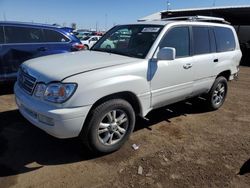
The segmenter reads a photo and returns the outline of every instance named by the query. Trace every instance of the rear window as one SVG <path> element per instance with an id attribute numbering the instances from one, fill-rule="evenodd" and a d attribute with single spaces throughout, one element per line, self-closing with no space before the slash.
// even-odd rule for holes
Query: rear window
<path id="1" fill-rule="evenodd" d="M 3 27 L 0 26 L 0 44 L 3 43 L 4 43 L 4 36 Z"/>
<path id="2" fill-rule="evenodd" d="M 45 41 L 48 42 L 63 42 L 61 43 L 65 42 L 69 42 L 70 40 L 65 36 L 59 32 L 52 30 L 45 29 L 44 31 L 45 37 Z"/>
<path id="3" fill-rule="evenodd" d="M 214 30 L 217 46 L 217 52 L 223 52 L 230 51 L 234 50 L 236 45 L 234 36 L 232 30 L 228 28 L 219 27 L 215 27 Z"/>
<path id="4" fill-rule="evenodd" d="M 42 31 L 41 29 L 25 27 L 7 26 L 5 26 L 5 33 L 6 43 L 37 43 L 42 42 L 43 38 Z"/>
<path id="5" fill-rule="evenodd" d="M 195 55 L 204 54 L 210 53 L 210 44 L 209 31 L 208 27 L 193 27 L 193 32 L 194 48 L 194 53 Z"/>

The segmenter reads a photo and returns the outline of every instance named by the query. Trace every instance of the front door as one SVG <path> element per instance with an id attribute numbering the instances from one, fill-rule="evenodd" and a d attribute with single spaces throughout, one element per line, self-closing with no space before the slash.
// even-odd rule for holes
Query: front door
<path id="1" fill-rule="evenodd" d="M 1 55 L 1 72 L 0 74 L 7 80 L 11 79 L 15 79 L 16 75 L 17 72 L 20 64 L 29 59 L 36 57 L 41 56 L 41 53 L 44 53 L 43 44 L 43 38 L 42 31 L 41 29 L 25 27 L 10 26 L 6 26 L 4 27 L 5 35 L 5 42 L 2 46 Z"/>
<path id="2" fill-rule="evenodd" d="M 176 49 L 176 59 L 171 61 L 159 60 L 153 60 L 149 62 L 150 73 L 151 89 L 151 94 L 152 98 L 151 103 L 152 108 L 156 108 L 180 101 L 191 96 L 193 88 L 194 75 L 193 66 L 193 57 L 190 56 L 190 29 L 186 25 L 181 27 L 176 27 L 169 30 L 160 43 L 159 48 L 168 47 L 172 47 Z"/>

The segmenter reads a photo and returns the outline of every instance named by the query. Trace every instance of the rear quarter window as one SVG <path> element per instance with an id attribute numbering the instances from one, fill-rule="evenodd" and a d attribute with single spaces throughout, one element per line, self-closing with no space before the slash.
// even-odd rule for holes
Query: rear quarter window
<path id="1" fill-rule="evenodd" d="M 60 42 L 59 43 L 67 42 L 71 41 L 68 38 L 59 32 L 57 31 L 46 29 L 44 29 L 45 41 L 46 42 L 58 42 L 56 43 Z"/>
<path id="2" fill-rule="evenodd" d="M 0 26 L 0 44 L 4 43 L 4 35 L 3 28 L 4 27 Z"/>
<path id="3" fill-rule="evenodd" d="M 217 52 L 221 52 L 232 51 L 235 49 L 236 45 L 236 44 L 233 32 L 232 31 L 230 28 L 216 27 L 215 26 L 214 31 L 216 40 L 217 48 Z"/>

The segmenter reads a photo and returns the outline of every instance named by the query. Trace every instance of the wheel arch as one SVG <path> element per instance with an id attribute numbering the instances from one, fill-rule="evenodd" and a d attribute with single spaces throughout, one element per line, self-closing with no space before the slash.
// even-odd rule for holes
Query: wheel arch
<path id="1" fill-rule="evenodd" d="M 97 100 L 92 106 L 89 112 L 88 117 L 90 113 L 90 112 L 98 106 L 103 103 L 109 100 L 114 99 L 121 99 L 125 100 L 130 103 L 133 108 L 136 115 L 142 115 L 142 108 L 139 100 L 136 95 L 132 92 L 128 91 L 124 91 L 122 92 L 114 93 L 103 97 Z"/>
<path id="2" fill-rule="evenodd" d="M 216 78 L 220 77 L 221 76 L 225 77 L 227 80 L 228 81 L 229 81 L 231 73 L 231 71 L 230 70 L 226 70 L 218 74 Z"/>

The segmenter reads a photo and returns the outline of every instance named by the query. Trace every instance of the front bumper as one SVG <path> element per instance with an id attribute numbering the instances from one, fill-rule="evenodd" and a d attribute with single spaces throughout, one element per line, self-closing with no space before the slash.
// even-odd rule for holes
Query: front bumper
<path id="1" fill-rule="evenodd" d="M 51 135 L 58 138 L 68 138 L 77 137 L 80 133 L 85 120 L 88 113 L 91 107 L 92 106 L 87 106 L 71 108 L 58 108 L 42 101 L 35 100 L 29 95 L 22 91 L 22 89 L 17 85 L 19 84 L 15 84 L 14 90 L 16 102 L 20 112 L 27 120 L 39 128 Z"/>

